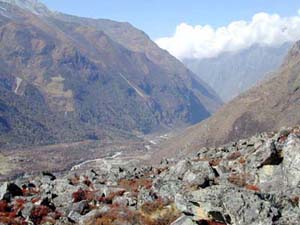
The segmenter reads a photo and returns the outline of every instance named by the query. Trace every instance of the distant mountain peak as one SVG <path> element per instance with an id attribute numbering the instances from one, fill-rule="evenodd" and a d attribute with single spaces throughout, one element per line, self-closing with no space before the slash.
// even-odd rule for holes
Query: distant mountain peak
<path id="1" fill-rule="evenodd" d="M 42 3 L 38 0 L 0 0 L 0 4 L 1 2 L 8 3 L 14 5 L 15 5 L 21 8 L 29 11 L 35 14 L 40 15 L 46 15 L 50 13 L 51 11 Z"/>

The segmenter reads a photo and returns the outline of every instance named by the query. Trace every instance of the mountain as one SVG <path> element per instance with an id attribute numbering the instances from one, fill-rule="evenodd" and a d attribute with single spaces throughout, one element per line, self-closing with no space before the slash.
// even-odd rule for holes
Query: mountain
<path id="1" fill-rule="evenodd" d="M 129 137 L 134 133 L 148 133 L 163 129 L 196 123 L 208 117 L 221 105 L 221 101 L 212 89 L 176 59 L 160 48 L 143 32 L 126 23 L 121 23 L 108 20 L 81 18 L 50 11 L 42 4 L 35 0 L 0 0 L 0 7 L 0 107 L 0 140 L 2 146 L 15 144 L 24 145 L 34 145 L 76 141 L 88 139 L 96 140 L 104 138 L 111 138 L 115 135 Z"/>
<path id="2" fill-rule="evenodd" d="M 261 81 L 267 78 L 268 74 L 277 70 L 280 66 L 289 49 L 292 45 L 292 43 L 286 43 L 278 47 L 255 45 L 246 49 L 235 52 L 230 52 L 224 53 L 214 58 L 209 58 L 197 60 L 198 59 L 188 59 L 184 60 L 184 64 L 212 87 L 222 99 L 223 101 L 227 102 L 255 85 Z"/>
<path id="3" fill-rule="evenodd" d="M 293 126 L 300 123 L 300 113 L 299 115 L 300 106 L 300 40 L 292 47 L 279 70 L 268 80 L 244 93 L 225 105 L 216 113 L 208 119 L 196 125 L 189 128 L 180 135 L 168 141 L 163 148 L 162 155 L 179 155 L 198 150 L 202 147 L 207 146 L 213 146 L 248 137 L 258 132 L 269 131 L 278 129 L 284 126 Z"/>
<path id="4" fill-rule="evenodd" d="M 38 15 L 42 15 L 51 14 L 51 11 L 43 4 L 38 1 L 40 0 L 1 0 L 1 2 L 12 4 L 17 6 L 25 10 L 31 11 L 30 12 Z M 3 8 L 4 10 L 6 9 L 4 8 Z"/>

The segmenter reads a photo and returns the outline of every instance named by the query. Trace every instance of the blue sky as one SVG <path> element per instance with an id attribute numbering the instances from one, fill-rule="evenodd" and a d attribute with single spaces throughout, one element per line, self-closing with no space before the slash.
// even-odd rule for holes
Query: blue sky
<path id="1" fill-rule="evenodd" d="M 233 21 L 240 20 L 250 20 L 254 14 L 259 12 L 276 13 L 284 17 L 297 15 L 297 12 L 300 7 L 300 0 L 104 0 L 42 0 L 49 8 L 66 13 L 82 16 L 97 18 L 105 18 L 120 21 L 126 21 L 130 23 L 149 34 L 151 38 L 155 39 L 161 37 L 169 36 L 173 34 L 177 25 L 183 22 L 193 25 L 202 25 L 209 24 L 215 27 L 226 25 Z"/>

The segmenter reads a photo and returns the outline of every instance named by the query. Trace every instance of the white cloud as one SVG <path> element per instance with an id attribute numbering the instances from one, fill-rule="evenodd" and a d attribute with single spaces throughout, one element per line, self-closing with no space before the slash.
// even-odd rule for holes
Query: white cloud
<path id="1" fill-rule="evenodd" d="M 298 11 L 298 15 L 300 15 L 300 8 Z"/>
<path id="2" fill-rule="evenodd" d="M 251 21 L 234 21 L 227 26 L 221 27 L 215 29 L 209 25 L 201 26 L 202 25 L 193 26 L 183 23 L 177 26 L 175 34 L 171 37 L 159 38 L 156 42 L 160 47 L 167 50 L 179 59 L 190 58 L 205 58 L 214 57 L 226 51 L 235 51 L 249 47 L 254 44 L 259 44 L 263 45 L 276 46 L 288 42 L 293 42 L 300 39 L 300 11 L 298 16 L 290 17 L 281 17 L 276 14 L 259 13 L 254 15 Z"/>

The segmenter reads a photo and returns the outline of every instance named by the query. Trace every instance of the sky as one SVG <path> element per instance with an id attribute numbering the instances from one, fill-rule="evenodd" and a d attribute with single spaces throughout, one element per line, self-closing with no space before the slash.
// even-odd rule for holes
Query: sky
<path id="1" fill-rule="evenodd" d="M 213 57 L 225 51 L 232 51 L 248 47 L 249 44 L 254 44 L 258 42 L 265 44 L 277 45 L 285 41 L 295 41 L 300 33 L 300 4 L 300 0 L 104 0 L 41 0 L 51 9 L 75 15 L 96 18 L 103 18 L 128 22 L 147 33 L 159 46 L 167 50 L 180 59 L 187 58 L 200 58 Z M 299 32 L 294 31 L 299 28 Z"/>

